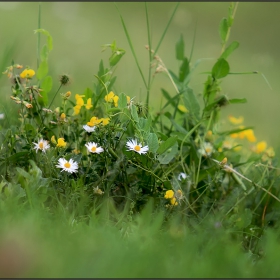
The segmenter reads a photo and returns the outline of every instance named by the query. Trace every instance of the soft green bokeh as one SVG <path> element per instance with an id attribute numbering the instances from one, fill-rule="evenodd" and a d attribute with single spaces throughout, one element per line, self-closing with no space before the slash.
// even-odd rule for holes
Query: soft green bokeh
<path id="1" fill-rule="evenodd" d="M 91 87 L 101 58 L 108 62 L 109 51 L 101 52 L 101 45 L 111 43 L 115 39 L 119 47 L 124 48 L 127 52 L 121 61 L 116 72 L 118 78 L 116 84 L 116 91 L 125 93 L 140 100 L 144 101 L 146 96 L 145 89 L 127 42 L 116 7 L 113 2 L 104 3 L 100 2 L 43 2 L 41 27 L 49 31 L 53 37 L 54 48 L 50 55 L 50 72 L 54 77 L 67 72 L 72 78 L 72 83 L 66 88 L 74 93 L 82 93 L 86 87 Z M 245 118 L 245 125 L 254 126 L 258 140 L 265 140 L 277 149 L 279 136 L 278 125 L 280 114 L 278 108 L 280 99 L 279 92 L 279 46 L 278 31 L 280 27 L 278 16 L 280 9 L 280 3 L 268 3 L 240 2 L 238 7 L 229 42 L 236 40 L 240 42 L 240 47 L 228 58 L 232 72 L 260 71 L 265 74 L 273 89 L 271 91 L 261 75 L 233 75 L 226 77 L 222 84 L 223 91 L 231 98 L 247 98 L 248 104 L 232 105 L 224 109 L 222 115 L 224 119 L 229 113 L 238 116 L 242 114 Z M 158 52 L 168 68 L 176 72 L 178 71 L 178 64 L 175 58 L 175 44 L 182 32 L 186 47 L 186 53 L 189 57 L 196 24 L 196 37 L 193 56 L 193 62 L 201 58 L 214 58 L 200 64 L 190 84 L 197 94 L 201 94 L 206 76 L 198 73 L 210 70 L 220 53 L 221 49 L 218 27 L 222 18 L 227 16 L 229 2 L 197 2 L 184 2 L 180 4 L 174 19 Z M 38 26 L 38 11 L 39 3 L 23 2 L 0 2 L 0 18 L 1 30 L 0 34 L 2 70 L 9 65 L 12 59 L 16 62 L 36 68 L 37 37 L 33 32 Z M 148 75 L 148 52 L 144 47 L 147 43 L 147 35 L 144 3 L 122 2 L 116 2 L 123 16 L 145 75 Z M 156 46 L 176 4 L 172 2 L 149 2 L 148 6 L 152 31 L 152 45 Z M 166 75 L 158 74 L 152 86 L 151 99 L 155 111 L 159 108 L 161 97 L 160 88 L 164 88 L 174 94 L 174 89 Z M 1 93 L 1 99 L 9 100 L 10 88 L 5 77 L 1 77 L 0 81 Z M 13 50 L 12 54 L 5 51 Z M 58 85 L 58 78 L 54 88 Z"/>

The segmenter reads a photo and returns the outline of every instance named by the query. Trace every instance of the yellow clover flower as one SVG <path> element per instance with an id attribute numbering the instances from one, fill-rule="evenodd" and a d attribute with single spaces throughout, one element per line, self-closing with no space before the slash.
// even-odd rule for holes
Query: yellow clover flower
<path id="1" fill-rule="evenodd" d="M 173 190 L 170 190 L 166 191 L 164 198 L 167 199 L 172 199 L 174 196 L 174 191 Z"/>
<path id="2" fill-rule="evenodd" d="M 244 120 L 245 119 L 241 116 L 238 118 L 236 118 L 230 115 L 229 117 L 228 117 L 230 122 L 235 125 L 242 124 Z"/>
<path id="3" fill-rule="evenodd" d="M 64 148 L 66 145 L 67 144 L 64 140 L 64 138 L 58 138 L 57 143 L 58 144 L 55 146 L 60 147 Z"/>
<path id="4" fill-rule="evenodd" d="M 88 110 L 94 106 L 91 104 L 91 98 L 89 98 L 88 97 L 87 102 L 85 106 L 87 110 Z"/>
<path id="5" fill-rule="evenodd" d="M 30 79 L 35 75 L 35 71 L 32 69 L 25 69 L 20 75 L 20 77 L 24 79 L 25 78 Z"/>
<path id="6" fill-rule="evenodd" d="M 267 146 L 267 145 L 266 141 L 261 141 L 260 143 L 259 141 L 253 149 L 253 151 L 257 153 L 258 154 L 259 154 L 265 151 Z"/>
<path id="7" fill-rule="evenodd" d="M 104 97 L 105 101 L 108 102 L 113 102 L 113 99 L 115 95 L 112 90 L 111 92 Z"/>

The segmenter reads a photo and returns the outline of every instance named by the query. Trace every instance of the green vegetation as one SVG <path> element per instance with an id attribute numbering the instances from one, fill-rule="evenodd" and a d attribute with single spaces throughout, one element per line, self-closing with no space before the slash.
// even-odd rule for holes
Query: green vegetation
<path id="1" fill-rule="evenodd" d="M 119 41 L 103 45 L 103 50 L 111 52 L 108 61 L 100 61 L 94 84 L 89 83 L 81 95 L 65 89 L 71 80 L 67 74 L 61 74 L 57 89 L 49 58 L 52 54 L 54 40 L 49 32 L 41 27 L 41 8 L 39 8 L 38 27 L 35 31 L 37 38 L 37 66 L 22 66 L 18 60 L 3 66 L 3 72 L 11 83 L 11 103 L 14 119 L 4 115 L 1 121 L 0 174 L 0 202 L 2 222 L 0 241 L 0 258 L 3 262 L 0 272 L 3 277 L 277 277 L 278 270 L 275 264 L 280 209 L 279 188 L 279 170 L 273 147 L 269 147 L 266 141 L 257 139 L 251 126 L 244 126 L 244 117 L 229 116 L 227 122 L 221 120 L 221 111 L 225 107 L 247 102 L 246 98 L 228 98 L 220 84 L 229 76 L 255 74 L 259 72 L 233 72 L 227 59 L 239 46 L 238 42 L 229 40 L 237 9 L 238 3 L 230 3 L 227 16 L 221 20 L 219 27 L 221 51 L 209 71 L 203 73 L 205 80 L 202 93 L 195 92 L 190 85 L 194 72 L 203 59 L 193 61 L 194 41 L 190 55 L 186 55 L 185 40 L 182 34 L 175 44 L 175 55 L 179 68 L 176 74 L 167 67 L 158 52 L 179 5 L 176 4 L 157 44 L 153 47 L 148 7 L 146 2 L 145 7 L 148 42 L 146 49 L 149 54 L 148 69 L 142 68 L 125 19 L 116 5 L 130 50 L 123 50 Z M 139 100 L 125 92 L 118 92 L 115 87 L 116 78 L 115 71 L 128 51 L 132 53 L 145 88 L 145 100 Z M 159 75 L 166 75 L 174 90 L 160 89 L 165 102 L 155 114 L 151 109 L 151 95 L 153 91 L 153 80 Z M 262 73 L 260 78 L 270 84 Z"/>

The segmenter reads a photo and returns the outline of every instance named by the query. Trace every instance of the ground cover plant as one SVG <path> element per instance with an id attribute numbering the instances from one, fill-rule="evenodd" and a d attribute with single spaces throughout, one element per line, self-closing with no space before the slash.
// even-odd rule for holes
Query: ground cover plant
<path id="1" fill-rule="evenodd" d="M 267 146 L 268 139 L 256 139 L 253 127 L 247 125 L 242 116 L 234 116 L 234 104 L 246 103 L 246 99 L 229 99 L 220 84 L 230 75 L 237 75 L 246 74 L 230 68 L 228 58 L 239 46 L 238 41 L 230 41 L 230 33 L 239 3 L 230 3 L 227 16 L 221 20 L 219 30 L 222 50 L 209 71 L 201 74 L 205 75 L 205 82 L 201 92 L 194 92 L 190 85 L 191 78 L 203 60 L 192 61 L 193 46 L 190 54 L 186 55 L 185 40 L 182 35 L 174 45 L 174 57 L 178 62 L 179 68 L 176 73 L 166 67 L 163 57 L 159 55 L 159 49 L 179 4 L 176 5 L 157 45 L 152 45 L 149 19 L 148 4 L 143 3 L 147 25 L 147 55 L 150 66 L 147 70 L 141 69 L 129 30 L 120 11 L 120 22 L 130 46 L 130 50 L 121 49 L 121 41 L 103 45 L 103 50 L 109 53 L 108 61 L 100 60 L 98 73 L 92 73 L 96 81 L 79 93 L 63 90 L 71 81 L 67 74 L 60 75 L 58 89 L 53 87 L 55 77 L 49 71 L 48 59 L 55 43 L 50 33 L 39 26 L 34 32 L 38 39 L 37 65 L 21 65 L 21 61 L 12 61 L 2 69 L 11 85 L 10 104 L 18 118 L 10 120 L 4 113 L 1 123 L 0 173 L 1 207 L 3 222 L 1 233 L 0 257 L 4 261 L 1 269 L 2 277 L 236 277 L 273 276 L 279 275 L 274 263 L 274 246 L 278 246 L 279 204 L 279 172 L 277 159 L 273 147 Z M 121 59 L 127 51 L 131 51 L 146 89 L 146 100 L 138 100 L 126 92 L 116 92 L 114 85 L 117 78 L 114 74 L 116 66 L 121 67 Z M 173 87 L 173 93 L 161 88 L 164 102 L 156 113 L 151 109 L 150 98 L 153 91 L 152 83 L 159 75 L 166 75 Z M 226 123 L 219 118 L 224 106 L 231 106 L 233 111 Z M 248 74 L 257 75 L 267 81 L 263 74 L 253 71 Z M 60 256 L 60 260 L 54 259 L 54 255 Z"/>

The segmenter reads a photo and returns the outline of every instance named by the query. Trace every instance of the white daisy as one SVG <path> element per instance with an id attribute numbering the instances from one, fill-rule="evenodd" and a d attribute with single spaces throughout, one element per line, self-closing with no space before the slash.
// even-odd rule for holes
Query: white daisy
<path id="1" fill-rule="evenodd" d="M 126 143 L 127 148 L 132 151 L 134 151 L 140 154 L 146 154 L 148 152 L 149 148 L 148 146 L 141 147 L 143 146 L 139 143 L 140 144 L 137 144 L 137 140 L 132 140 L 134 139 L 130 140 Z"/>
<path id="2" fill-rule="evenodd" d="M 97 127 L 93 126 L 83 125 L 83 128 L 89 133 L 93 132 L 94 130 L 95 132 L 95 128 Z"/>
<path id="3" fill-rule="evenodd" d="M 90 153 L 98 153 L 98 154 L 104 151 L 105 150 L 101 147 L 98 147 L 98 144 L 94 142 L 89 142 L 85 144 L 85 145 Z"/>
<path id="4" fill-rule="evenodd" d="M 38 143 L 33 142 L 34 146 L 35 145 L 34 149 L 36 150 L 36 154 L 38 150 L 43 150 L 41 151 L 46 152 L 47 149 L 50 148 L 50 145 L 49 145 L 47 140 L 43 140 L 42 137 L 38 142 Z"/>
<path id="5" fill-rule="evenodd" d="M 68 161 L 63 158 L 60 158 L 58 161 L 58 165 L 55 166 L 58 168 L 62 168 L 61 172 L 62 171 L 66 171 L 70 173 L 77 172 L 78 167 L 78 163 L 74 161 L 71 159 Z"/>
<path id="6" fill-rule="evenodd" d="M 210 156 L 214 150 L 213 146 L 212 144 L 208 142 L 204 142 L 201 148 L 197 150 L 199 151 L 198 152 L 202 154 L 202 156 Z"/>
<path id="7" fill-rule="evenodd" d="M 180 182 L 183 178 L 183 180 L 187 178 L 188 177 L 185 173 L 181 172 L 178 176 L 177 178 Z"/>

